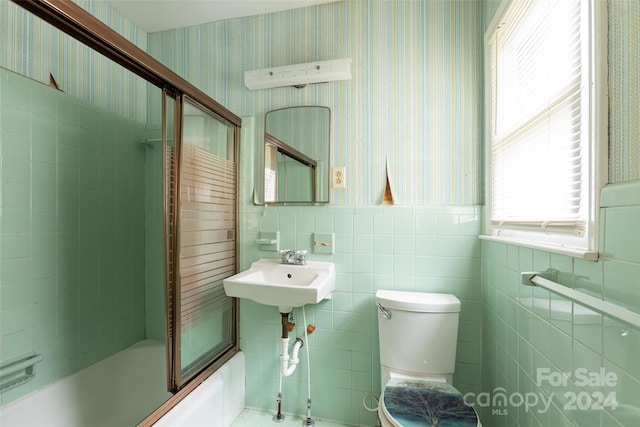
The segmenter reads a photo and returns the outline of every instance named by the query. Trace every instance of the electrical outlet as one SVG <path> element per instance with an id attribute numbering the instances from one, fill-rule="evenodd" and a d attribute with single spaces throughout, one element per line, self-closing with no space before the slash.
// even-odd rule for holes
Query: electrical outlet
<path id="1" fill-rule="evenodd" d="M 345 188 L 345 167 L 343 166 L 331 167 L 332 178 L 331 183 L 332 188 L 341 189 Z"/>

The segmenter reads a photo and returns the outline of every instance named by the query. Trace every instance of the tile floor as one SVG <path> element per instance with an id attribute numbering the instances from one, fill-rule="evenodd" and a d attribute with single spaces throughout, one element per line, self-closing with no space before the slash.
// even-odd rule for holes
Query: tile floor
<path id="1" fill-rule="evenodd" d="M 253 409 L 246 409 L 246 407 L 233 423 L 231 427 L 301 427 L 302 425 L 303 418 L 298 416 L 285 414 L 285 420 L 279 423 L 274 422 L 272 418 L 275 413 L 271 413 Z M 315 427 L 346 427 L 346 425 L 314 418 L 315 423 Z"/>

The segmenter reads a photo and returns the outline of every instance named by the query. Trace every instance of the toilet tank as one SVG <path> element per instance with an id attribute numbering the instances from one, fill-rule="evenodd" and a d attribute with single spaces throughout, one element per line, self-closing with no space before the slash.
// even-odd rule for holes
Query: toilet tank
<path id="1" fill-rule="evenodd" d="M 378 316 L 380 351 L 380 361 L 384 371 L 385 367 L 396 373 L 412 376 L 445 376 L 449 378 L 454 373 L 460 306 L 460 300 L 451 294 L 410 292 L 383 290 L 376 292 L 376 302 L 391 313 L 390 319 L 385 317 L 382 309 L 378 308 Z"/>

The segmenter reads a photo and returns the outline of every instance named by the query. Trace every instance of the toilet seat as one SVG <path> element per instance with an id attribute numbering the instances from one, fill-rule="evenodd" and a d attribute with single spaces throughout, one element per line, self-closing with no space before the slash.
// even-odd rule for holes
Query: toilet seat
<path id="1" fill-rule="evenodd" d="M 416 379 L 398 378 L 393 378 L 386 384 L 380 399 L 379 408 L 388 423 L 397 427 L 412 427 L 432 425 L 432 415 L 438 415 L 440 424 L 446 421 L 459 427 L 473 427 L 480 426 L 475 409 L 464 402 L 463 395 L 449 383 Z M 438 408 L 446 408 L 445 412 Z"/>

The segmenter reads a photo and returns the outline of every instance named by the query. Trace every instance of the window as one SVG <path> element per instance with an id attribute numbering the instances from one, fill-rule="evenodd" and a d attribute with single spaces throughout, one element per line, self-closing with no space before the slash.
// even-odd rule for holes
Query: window
<path id="1" fill-rule="evenodd" d="M 599 79 L 606 80 L 606 54 L 602 55 L 603 71 L 597 68 L 596 51 L 606 48 L 606 27 L 596 27 L 594 8 L 605 2 L 574 0 L 513 0 L 500 9 L 486 35 L 487 91 L 487 113 L 489 234 L 495 238 L 512 240 L 537 247 L 580 255 L 588 259 L 596 259 L 597 196 L 602 184 L 600 172 L 607 170 L 599 165 L 604 151 L 596 149 L 606 138 L 606 93 L 602 97 Z M 599 33 L 604 33 L 604 43 L 594 37 Z"/>

